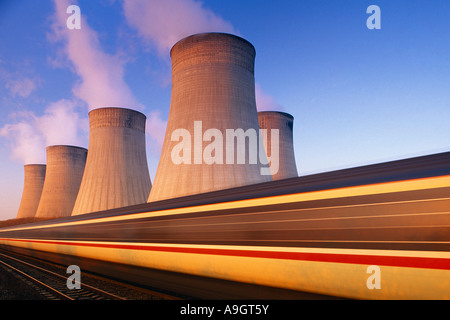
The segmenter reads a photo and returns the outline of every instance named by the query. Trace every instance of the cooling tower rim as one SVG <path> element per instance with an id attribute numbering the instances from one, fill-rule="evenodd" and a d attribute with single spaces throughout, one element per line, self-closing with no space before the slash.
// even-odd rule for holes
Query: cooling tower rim
<path id="1" fill-rule="evenodd" d="M 97 107 L 89 111 L 88 115 L 89 115 L 94 112 L 100 110 L 113 109 L 117 109 L 125 111 L 129 111 L 134 112 L 143 116 L 146 118 L 147 118 L 145 114 L 141 112 L 134 109 L 122 107 L 116 107 L 118 106 L 112 107 L 108 107 L 104 106 L 106 107 Z"/>
<path id="2" fill-rule="evenodd" d="M 170 51 L 170 56 L 172 57 L 173 50 L 178 46 L 183 43 L 190 41 L 194 40 L 193 39 L 209 35 L 213 36 L 214 35 L 218 36 L 216 35 L 228 36 L 236 39 L 245 43 L 252 48 L 255 55 L 256 55 L 256 50 L 252 43 L 251 43 L 247 40 L 241 37 L 234 34 L 222 32 L 204 32 L 202 33 L 198 33 L 190 35 L 181 39 L 175 43 L 172 47 Z"/>
<path id="3" fill-rule="evenodd" d="M 293 115 L 290 114 L 285 112 L 279 111 L 258 111 L 258 116 L 261 115 L 269 115 L 278 114 L 291 119 L 294 119 Z"/>
<path id="4" fill-rule="evenodd" d="M 41 164 L 31 163 L 29 164 L 25 164 L 24 167 L 34 167 L 32 166 L 37 167 L 46 167 L 46 164 Z"/>
<path id="5" fill-rule="evenodd" d="M 84 150 L 82 151 L 86 151 L 89 149 L 79 146 L 70 145 L 66 145 L 60 144 L 62 145 L 51 145 L 46 147 L 47 152 L 49 149 L 62 148 L 79 149 Z"/>

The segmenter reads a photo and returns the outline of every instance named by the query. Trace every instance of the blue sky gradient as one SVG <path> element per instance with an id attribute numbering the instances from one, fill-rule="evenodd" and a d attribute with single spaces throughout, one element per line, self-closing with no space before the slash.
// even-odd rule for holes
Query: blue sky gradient
<path id="1" fill-rule="evenodd" d="M 203 1 L 185 0 L 190 5 L 194 4 L 222 19 L 256 47 L 256 81 L 274 107 L 294 115 L 294 140 L 298 172 L 302 175 L 450 150 L 450 1 L 398 0 L 394 1 L 334 0 L 272 1 L 266 0 L 207 0 Z M 80 125 L 76 139 L 82 147 L 88 147 L 86 121 L 90 106 L 73 92 L 81 77 L 64 52 L 64 41 L 56 40 L 52 31 L 55 9 L 54 1 L 0 0 L 0 131 L 0 196 L 0 220 L 14 218 L 19 206 L 23 185 L 23 160 L 12 153 L 18 141 L 5 129 L 22 122 L 32 124 L 35 118 L 49 116 L 49 106 L 65 99 L 72 115 L 78 115 Z M 88 26 L 98 37 L 101 51 L 109 55 L 121 57 L 124 69 L 123 80 L 141 105 L 141 111 L 159 125 L 167 120 L 170 102 L 170 56 L 159 53 L 156 43 L 145 37 L 131 24 L 124 12 L 125 0 L 71 1 L 79 6 Z M 366 27 L 367 7 L 374 4 L 381 8 L 381 30 L 370 30 Z M 154 178 L 159 156 L 158 142 L 149 135 L 147 144 L 150 175 Z"/>

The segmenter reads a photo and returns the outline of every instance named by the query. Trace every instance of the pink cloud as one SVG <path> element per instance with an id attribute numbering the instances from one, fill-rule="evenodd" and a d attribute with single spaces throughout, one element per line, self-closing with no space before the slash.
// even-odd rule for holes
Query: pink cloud
<path id="1" fill-rule="evenodd" d="M 45 141 L 42 135 L 41 136 L 33 124 L 34 120 L 34 115 L 31 115 L 31 118 L 26 119 L 14 124 L 8 124 L 0 129 L 0 136 L 8 139 L 11 149 L 11 158 L 21 161 L 25 164 L 42 163 L 46 163 L 45 145 Z"/>
<path id="2" fill-rule="evenodd" d="M 278 104 L 274 98 L 262 90 L 261 86 L 257 83 L 255 85 L 255 93 L 257 109 L 259 111 L 281 111 L 284 109 L 279 103 Z"/>
<path id="3" fill-rule="evenodd" d="M 6 138 L 10 144 L 11 150 L 11 158 L 21 161 L 25 164 L 38 163 L 46 163 L 46 147 L 52 145 L 66 145 L 87 146 L 88 119 L 80 117 L 77 108 L 77 104 L 73 101 L 63 99 L 49 105 L 42 116 L 38 116 L 31 112 L 23 112 L 14 115 L 16 122 L 4 125 L 0 130 L 0 136 Z"/>
<path id="4" fill-rule="evenodd" d="M 25 78 L 18 80 L 14 80 L 12 79 L 8 81 L 5 85 L 6 88 L 10 90 L 10 91 L 14 96 L 18 95 L 24 98 L 28 97 L 31 93 L 37 89 L 37 81 L 33 80 L 29 78 Z"/>
<path id="5" fill-rule="evenodd" d="M 116 107 L 126 107 L 136 109 L 143 109 L 124 80 L 124 66 L 126 62 L 120 54 L 114 55 L 108 54 L 103 51 L 97 34 L 89 25 L 85 17 L 81 14 L 81 30 L 75 29 L 71 30 L 67 28 L 66 22 L 69 16 L 66 12 L 68 6 L 74 4 L 74 1 L 62 0 L 54 0 L 55 9 L 56 9 L 53 26 L 53 34 L 48 35 L 50 40 L 55 41 L 64 42 L 63 52 L 72 65 L 74 71 L 80 78 L 73 89 L 74 95 L 83 100 L 89 105 L 90 110 L 95 108 L 107 106 Z"/>
<path id="6" fill-rule="evenodd" d="M 36 117 L 35 123 L 36 127 L 44 138 L 47 146 L 60 144 L 80 146 L 88 144 L 82 138 L 83 135 L 87 135 L 89 128 L 89 121 L 87 117 L 81 117 L 80 113 L 77 109 L 77 105 L 75 101 L 63 99 L 50 104 L 46 109 L 44 114 L 40 117 Z"/>
<path id="7" fill-rule="evenodd" d="M 238 33 L 233 26 L 210 10 L 204 7 L 202 2 L 191 0 L 124 0 L 124 10 L 125 16 L 129 24 L 136 29 L 143 38 L 155 44 L 160 55 L 168 54 L 169 50 L 176 42 L 185 37 L 193 34 L 205 32 L 224 32 L 237 34 Z"/>

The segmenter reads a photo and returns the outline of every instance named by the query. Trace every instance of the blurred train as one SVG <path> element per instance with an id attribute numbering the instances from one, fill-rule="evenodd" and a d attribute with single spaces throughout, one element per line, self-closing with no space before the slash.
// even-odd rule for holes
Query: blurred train
<path id="1" fill-rule="evenodd" d="M 450 299 L 450 152 L 436 154 L 299 177 L 111 210 L 0 229 L 0 247 L 32 251 L 35 255 L 55 254 L 136 267 L 140 270 L 160 270 L 233 282 L 337 297 L 363 299 Z"/>

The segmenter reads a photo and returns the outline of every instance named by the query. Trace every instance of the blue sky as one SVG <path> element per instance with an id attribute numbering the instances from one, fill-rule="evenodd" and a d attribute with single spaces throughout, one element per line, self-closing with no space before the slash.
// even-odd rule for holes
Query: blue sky
<path id="1" fill-rule="evenodd" d="M 67 4 L 78 4 L 83 18 L 81 31 L 90 36 L 83 48 L 75 48 L 76 56 L 69 47 L 71 33 L 56 29 L 69 14 L 59 11 L 52 0 L 0 0 L 0 204 L 0 220 L 14 218 L 19 205 L 23 186 L 23 166 L 26 158 L 45 158 L 45 146 L 53 143 L 87 145 L 87 113 L 92 107 L 92 92 L 98 89 L 107 96 L 112 88 L 128 97 L 119 102 L 146 114 L 152 126 L 147 137 L 148 158 L 151 178 L 154 178 L 159 156 L 159 146 L 170 104 L 170 44 L 185 31 L 202 32 L 231 30 L 251 42 L 256 48 L 255 78 L 260 90 L 261 108 L 282 110 L 294 116 L 294 141 L 298 170 L 301 175 L 450 150 L 450 89 L 450 1 L 398 0 L 394 1 L 374 0 L 304 0 L 300 1 L 234 0 L 175 0 L 165 1 L 167 8 L 156 1 L 110 0 L 90 1 L 86 0 L 58 2 L 62 9 Z M 370 30 L 366 27 L 367 7 L 374 4 L 381 8 L 381 30 Z M 103 89 L 92 85 L 92 74 L 106 72 L 105 79 L 116 77 L 118 81 Z M 23 141 L 26 137 L 32 140 L 26 149 L 40 148 L 40 155 L 25 155 Z M 99 58 L 102 63 L 94 63 L 94 70 L 87 69 L 84 54 L 95 62 Z M 20 126 L 29 130 L 28 135 L 18 137 Z M 52 124 L 56 118 L 64 130 Z M 169 15 L 159 20 L 164 11 Z M 64 122 L 71 119 L 76 126 Z"/>

